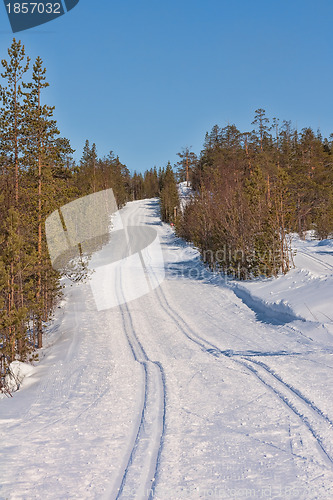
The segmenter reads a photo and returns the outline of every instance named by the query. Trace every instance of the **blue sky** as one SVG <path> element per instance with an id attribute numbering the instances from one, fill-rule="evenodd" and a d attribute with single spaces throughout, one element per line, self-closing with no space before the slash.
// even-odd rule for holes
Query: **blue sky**
<path id="1" fill-rule="evenodd" d="M 45 25 L 16 34 L 16 39 L 21 39 L 31 57 L 41 56 L 45 64 L 50 88 L 46 91 L 44 102 L 56 106 L 55 115 L 62 135 L 69 138 L 76 151 L 75 156 L 80 159 L 85 139 L 96 143 L 99 157 L 113 150 L 133 173 L 178 160 L 176 153 L 188 145 L 198 154 L 201 150 L 205 134 L 215 123 L 224 126 L 233 122 L 242 131 L 250 130 L 255 108 L 266 108 L 267 116 L 290 120 L 299 129 L 309 126 L 327 136 L 333 132 L 333 85 L 332 42 L 333 2 L 329 0 L 168 0 L 80 0 L 79 4 L 69 13 Z M 0 25 L 0 57 L 5 58 L 13 37 L 3 4 Z"/>

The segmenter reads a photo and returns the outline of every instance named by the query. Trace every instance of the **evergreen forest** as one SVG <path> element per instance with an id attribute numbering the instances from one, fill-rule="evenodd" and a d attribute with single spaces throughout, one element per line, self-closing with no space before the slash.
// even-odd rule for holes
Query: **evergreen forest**
<path id="1" fill-rule="evenodd" d="M 1 61 L 0 108 L 0 260 L 0 389 L 4 384 L 5 376 L 12 360 L 31 361 L 37 358 L 37 350 L 43 346 L 43 334 L 61 294 L 60 274 L 52 268 L 48 252 L 45 234 L 45 220 L 52 212 L 70 201 L 101 190 L 112 188 L 119 208 L 129 200 L 159 195 L 160 185 L 156 168 L 139 175 L 131 175 L 128 169 L 113 151 L 103 158 L 98 157 L 95 143 L 85 142 L 81 159 L 75 163 L 69 139 L 61 136 L 54 115 L 54 107 L 45 102 L 45 89 L 49 86 L 43 61 L 38 56 L 35 61 L 31 61 L 22 43 L 14 39 L 6 57 Z"/>
<path id="2" fill-rule="evenodd" d="M 288 121 L 279 122 L 278 118 L 268 119 L 264 109 L 260 108 L 255 111 L 252 132 L 240 132 L 234 124 L 223 127 L 216 125 L 206 135 L 202 151 L 198 159 L 187 147 L 180 155 L 181 159 L 176 166 L 179 181 L 190 181 L 193 191 L 193 196 L 183 212 L 178 216 L 177 229 L 179 235 L 194 243 L 199 250 L 203 259 L 211 268 L 225 273 L 238 279 L 249 279 L 261 276 L 268 277 L 287 272 L 293 264 L 290 235 L 297 232 L 302 239 L 307 231 L 312 230 L 315 237 L 321 239 L 332 238 L 333 231 L 333 135 L 327 138 L 307 127 L 299 131 Z"/>
<path id="3" fill-rule="evenodd" d="M 61 295 L 61 274 L 51 267 L 45 235 L 45 220 L 53 211 L 75 199 L 112 187 L 119 208 L 132 200 L 159 197 L 162 221 L 175 225 L 176 233 L 197 247 L 204 261 L 210 268 L 239 279 L 276 276 L 289 270 L 293 264 L 290 235 L 297 232 L 302 238 L 309 229 L 319 239 L 331 238 L 333 233 L 333 136 L 327 138 L 307 127 L 299 131 L 289 122 L 266 118 L 265 109 L 259 108 L 255 113 L 252 132 L 240 132 L 235 125 L 216 126 L 206 135 L 201 153 L 197 155 L 187 147 L 178 153 L 179 161 L 173 166 L 169 163 L 163 168 L 152 168 L 143 173 L 131 173 L 112 150 L 106 157 L 99 158 L 95 144 L 86 139 L 80 161 L 76 161 L 69 139 L 62 136 L 54 116 L 55 108 L 45 100 L 48 85 L 45 65 L 39 56 L 31 62 L 22 43 L 14 39 L 3 60 L 0 85 L 0 383 L 0 390 L 13 360 L 30 361 L 38 358 L 37 350 L 43 346 L 43 334 Z M 191 194 L 184 207 L 180 207 L 177 182 L 186 183 Z"/>

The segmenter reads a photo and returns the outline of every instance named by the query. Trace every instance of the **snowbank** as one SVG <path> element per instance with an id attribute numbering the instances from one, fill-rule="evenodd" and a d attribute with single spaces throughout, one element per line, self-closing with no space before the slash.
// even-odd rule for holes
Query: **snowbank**
<path id="1" fill-rule="evenodd" d="M 7 389 L 11 392 L 18 391 L 22 383 L 25 378 L 31 376 L 34 370 L 34 368 L 32 365 L 18 361 L 13 361 L 9 367 L 9 372 L 5 378 L 5 382 Z"/>
<path id="2" fill-rule="evenodd" d="M 327 330 L 332 333 L 332 338 L 327 338 L 326 342 L 333 343 L 333 313 L 332 309 L 333 287 L 333 240 L 312 240 L 312 235 L 308 232 L 306 240 L 302 240 L 297 236 L 293 235 L 293 248 L 295 252 L 295 267 L 286 274 L 274 279 L 266 279 L 249 282 L 231 282 L 231 287 L 239 298 L 256 313 L 258 319 L 264 322 L 283 324 L 298 319 L 316 324 L 325 324 Z"/>
<path id="3" fill-rule="evenodd" d="M 186 181 L 183 182 L 179 183 L 178 184 L 178 190 L 180 203 L 181 211 L 183 211 L 191 199 L 194 193 L 193 191 L 190 182 L 188 186 Z"/>

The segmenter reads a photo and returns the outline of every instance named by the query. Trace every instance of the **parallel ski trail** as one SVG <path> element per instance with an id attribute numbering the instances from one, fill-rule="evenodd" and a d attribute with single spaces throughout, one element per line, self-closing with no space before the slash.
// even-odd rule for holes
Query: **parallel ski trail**
<path id="1" fill-rule="evenodd" d="M 327 262 L 325 262 L 321 259 L 312 255 L 301 250 L 298 250 L 297 253 L 321 265 L 323 268 L 332 272 L 333 270 L 333 265 L 332 265 Z"/>
<path id="2" fill-rule="evenodd" d="M 264 364 L 256 361 L 244 358 L 242 361 L 238 360 L 236 362 L 251 371 L 255 376 L 259 380 L 267 387 L 297 416 L 310 432 L 316 441 L 321 451 L 324 458 L 332 468 L 333 465 L 333 448 L 328 444 L 333 442 L 333 430 L 332 423 L 327 416 L 306 398 L 288 384 L 283 382 L 280 377 L 275 376 Z M 255 368 L 248 363 L 257 364 Z M 325 433 L 325 444 L 322 434 Z"/>
<path id="3" fill-rule="evenodd" d="M 333 431 L 333 421 L 326 415 L 312 402 L 297 389 L 283 380 L 275 371 L 270 368 L 264 363 L 260 361 L 252 359 L 248 359 L 247 356 L 245 359 L 259 366 L 271 375 L 287 389 L 290 391 L 302 401 L 316 413 L 327 422 Z"/>
<path id="4" fill-rule="evenodd" d="M 121 303 L 123 298 L 121 273 L 119 271 L 116 277 L 119 294 L 119 308 L 121 312 L 123 327 L 128 343 L 135 361 L 141 365 L 143 370 L 144 395 L 142 399 L 140 418 L 135 435 L 134 442 L 130 443 L 130 448 L 120 468 L 118 476 L 114 482 L 111 490 L 106 493 L 105 498 L 117 499 L 126 498 L 139 498 L 143 500 L 153 498 L 156 482 L 165 429 L 166 393 L 165 377 L 163 369 L 160 363 L 150 360 L 144 348 L 136 334 L 129 306 L 126 302 Z"/>
<path id="5" fill-rule="evenodd" d="M 161 286 L 155 292 L 160 302 L 162 308 L 175 323 L 179 329 L 188 339 L 196 344 L 209 355 L 213 355 L 215 359 L 221 359 L 226 356 L 233 362 L 241 366 L 245 369 L 250 372 L 274 394 L 279 400 L 284 405 L 296 415 L 311 434 L 318 446 L 324 460 L 331 468 L 333 465 L 333 448 L 328 444 L 333 442 L 333 423 L 317 406 L 304 396 L 296 389 L 286 383 L 276 374 L 261 362 L 245 356 L 240 356 L 236 353 L 238 359 L 234 359 L 232 353 L 228 351 L 224 351 L 212 343 L 204 339 L 193 330 L 170 305 Z M 251 365 L 253 364 L 261 368 L 256 369 Z M 267 358 L 267 353 L 262 354 Z M 259 357 L 261 353 L 255 353 Z M 284 357 L 287 353 L 281 353 Z"/>

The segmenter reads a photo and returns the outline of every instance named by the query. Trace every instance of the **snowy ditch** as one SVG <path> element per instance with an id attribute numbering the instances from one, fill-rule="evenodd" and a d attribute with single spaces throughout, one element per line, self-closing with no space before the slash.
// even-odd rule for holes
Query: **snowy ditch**
<path id="1" fill-rule="evenodd" d="M 254 312 L 258 320 L 265 323 L 276 325 L 282 325 L 297 320 L 306 321 L 301 317 L 296 315 L 290 306 L 286 301 L 282 300 L 278 302 L 268 302 L 254 295 L 248 290 L 237 284 L 233 283 L 230 286 L 236 296 L 242 300 L 242 302 Z"/>

